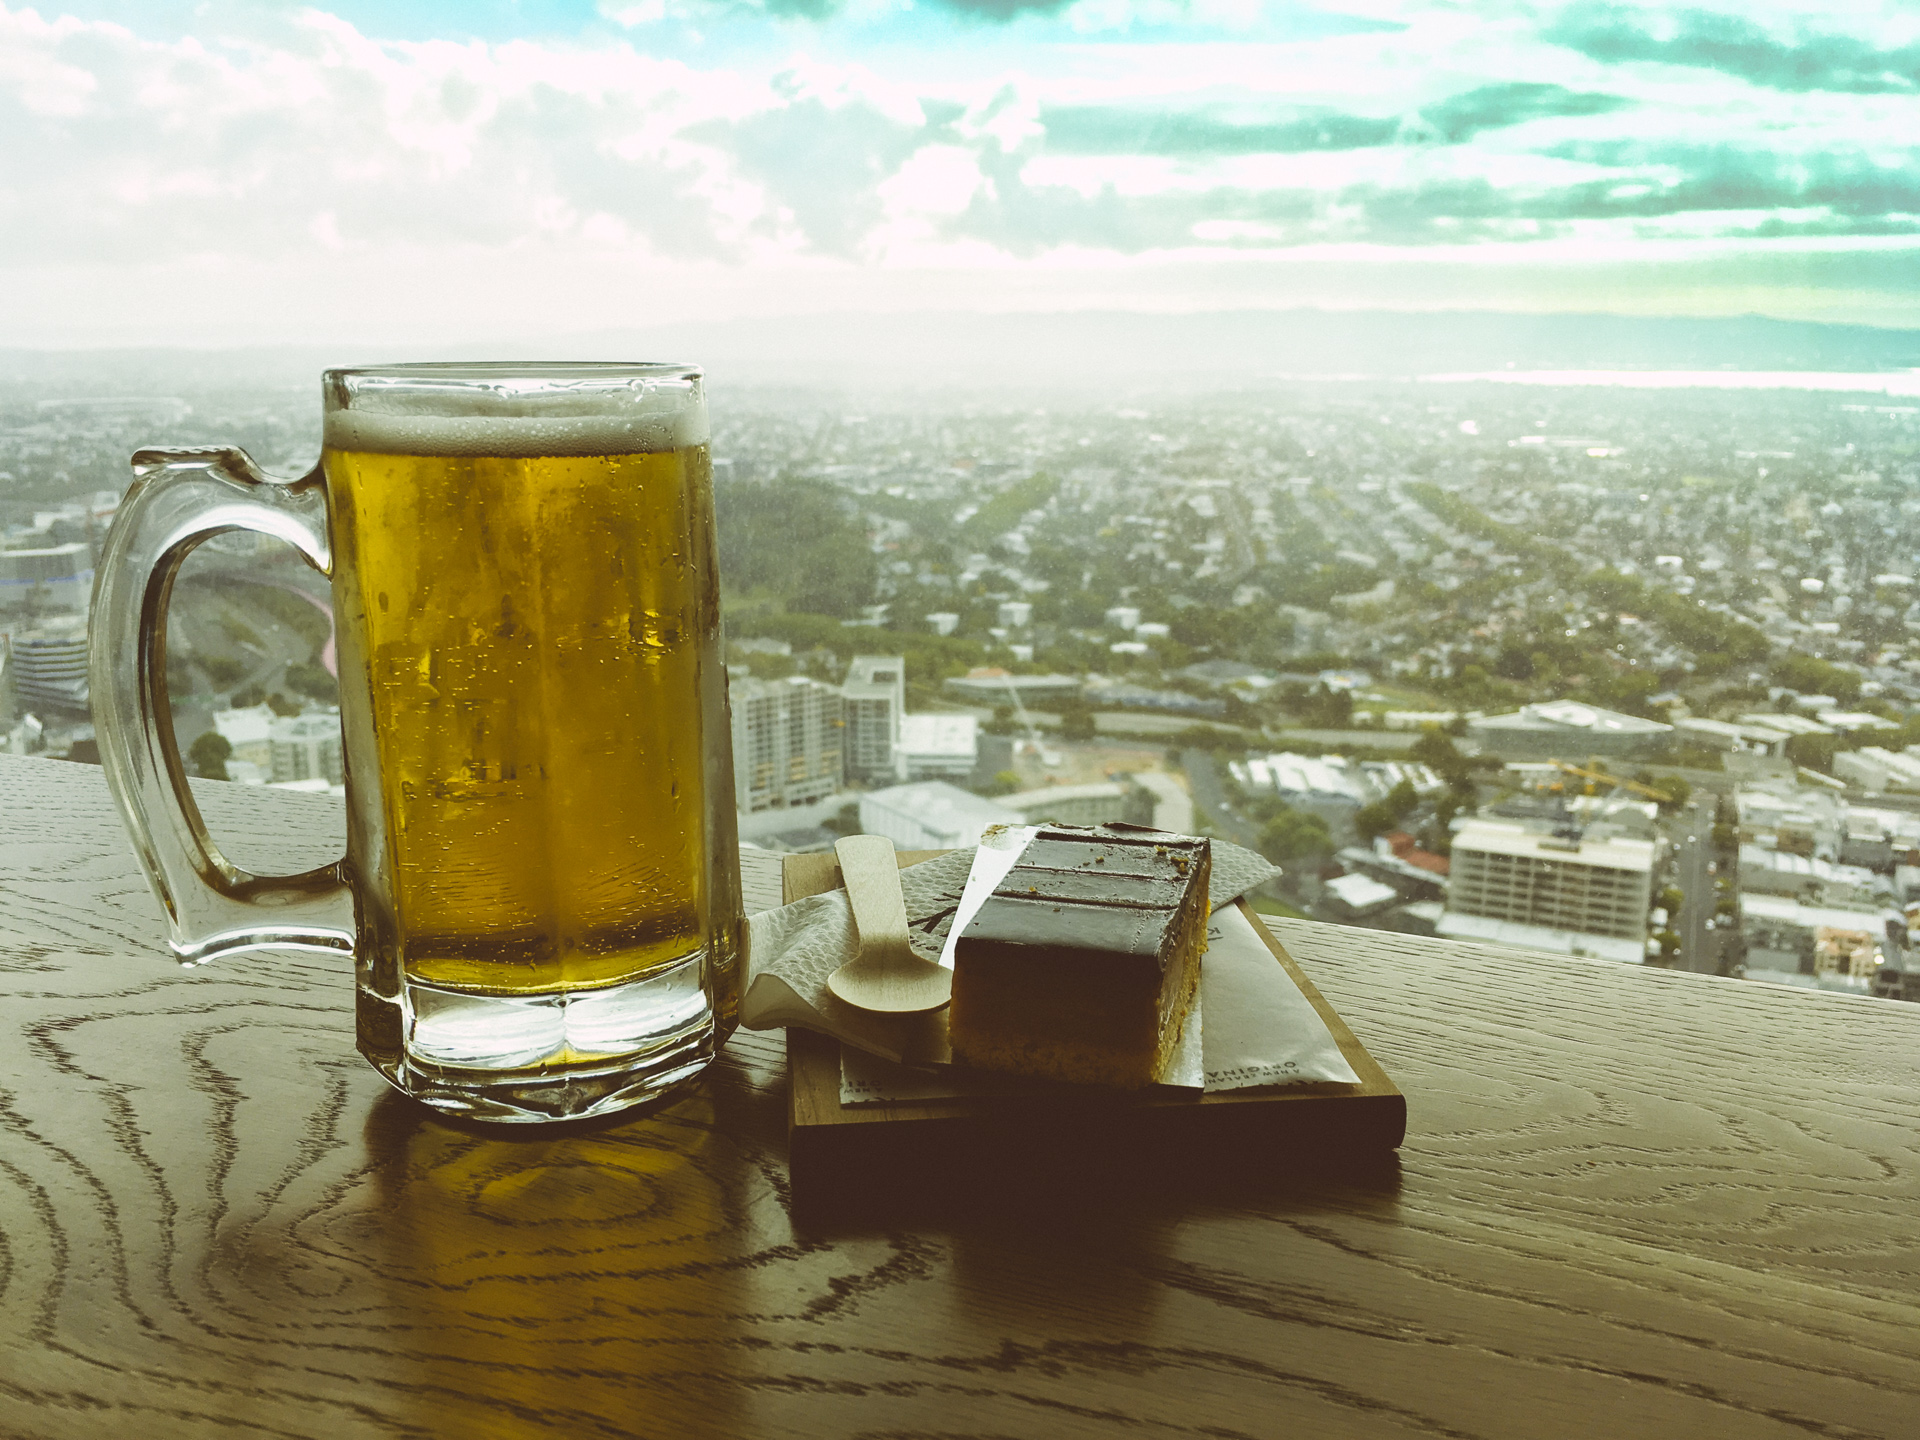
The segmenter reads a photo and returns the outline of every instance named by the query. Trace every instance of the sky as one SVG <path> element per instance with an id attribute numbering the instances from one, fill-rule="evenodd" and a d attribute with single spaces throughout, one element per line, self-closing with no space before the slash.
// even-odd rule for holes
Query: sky
<path id="1" fill-rule="evenodd" d="M 0 346 L 249 345 L 286 341 L 428 346 L 779 316 L 1077 310 L 1449 309 L 1731 315 L 1920 326 L 1920 5 L 1909 0 L 1648 4 L 1328 0 L 338 0 L 309 7 L 258 0 L 0 0 Z"/>

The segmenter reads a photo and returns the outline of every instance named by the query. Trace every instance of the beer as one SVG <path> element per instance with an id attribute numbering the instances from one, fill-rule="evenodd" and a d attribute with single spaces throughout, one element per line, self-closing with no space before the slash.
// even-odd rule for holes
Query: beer
<path id="1" fill-rule="evenodd" d="M 709 944 L 709 800 L 732 807 L 732 794 L 707 796 L 702 695 L 718 678 L 718 604 L 711 544 L 709 459 L 704 433 L 652 434 L 498 417 L 430 420 L 332 414 L 323 459 L 333 546 L 343 713 L 349 756 L 373 755 L 380 773 L 349 780 L 350 797 L 381 812 L 355 815 L 348 859 L 360 905 L 360 947 L 371 966 L 441 990 L 500 996 L 554 994 L 623 984 L 682 962 Z"/>
<path id="2" fill-rule="evenodd" d="M 298 481 L 273 480 L 236 449 L 142 450 L 99 566 L 89 670 L 104 770 L 166 918 L 173 953 L 195 965 L 266 945 L 354 955 L 356 1045 L 395 1088 L 444 1113 L 491 1122 L 536 1123 L 606 1114 L 662 1096 L 702 1071 L 736 1024 L 746 956 L 703 380 L 698 367 L 669 363 L 456 362 L 329 370 L 322 376 L 324 441 L 320 467 Z M 280 539 L 332 578 L 348 837 L 344 860 L 293 875 L 250 874 L 213 846 L 185 783 L 164 697 L 167 586 L 185 548 L 234 529 Z"/>

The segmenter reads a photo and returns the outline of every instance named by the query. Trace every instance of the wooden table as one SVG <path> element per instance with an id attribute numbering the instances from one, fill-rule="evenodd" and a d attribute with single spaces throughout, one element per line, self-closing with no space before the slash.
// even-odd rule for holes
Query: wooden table
<path id="1" fill-rule="evenodd" d="M 328 957 L 281 952 L 184 973 L 163 953 L 161 928 L 96 768 L 0 756 L 0 985 L 0 1436 L 19 1437 L 967 1436 L 1908 1437 L 1920 1422 L 1920 1007 L 1285 922 L 1275 930 L 1410 1097 L 1410 1137 L 1388 1171 L 1144 1175 L 969 1186 L 882 1216 L 795 1213 L 786 1169 L 781 1036 L 743 1034 L 692 1094 L 646 1118 L 550 1134 L 458 1128 L 391 1093 L 353 1051 L 349 969 Z M 207 784 L 203 805 L 237 859 L 282 868 L 323 859 L 338 846 L 338 804 L 311 796 Z"/>

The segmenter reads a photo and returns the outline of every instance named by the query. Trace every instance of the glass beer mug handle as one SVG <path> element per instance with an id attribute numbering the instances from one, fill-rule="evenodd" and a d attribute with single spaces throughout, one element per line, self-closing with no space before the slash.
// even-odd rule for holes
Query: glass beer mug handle
<path id="1" fill-rule="evenodd" d="M 256 876 L 231 864 L 211 839 L 188 784 L 175 736 L 166 680 L 167 605 L 180 565 L 195 545 L 222 533 L 243 529 L 285 541 L 325 576 L 332 574 L 325 497 L 318 472 L 291 483 L 267 477 L 237 448 L 143 450 L 133 457 L 134 481 L 123 500 L 100 563 L 93 601 L 89 681 L 101 761 L 139 857 L 169 921 L 171 946 L 179 959 L 192 964 L 244 949 L 280 944 L 351 952 L 354 943 L 351 904 L 339 863 L 287 877 Z"/>

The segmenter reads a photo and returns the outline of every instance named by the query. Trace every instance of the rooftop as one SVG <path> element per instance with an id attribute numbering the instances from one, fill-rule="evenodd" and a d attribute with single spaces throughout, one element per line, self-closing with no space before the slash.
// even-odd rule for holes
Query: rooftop
<path id="1" fill-rule="evenodd" d="M 1560 700 L 1528 705 L 1511 714 L 1487 717 L 1471 723 L 1475 730 L 1562 732 L 1570 736 L 1589 735 L 1652 736 L 1670 733 L 1673 727 L 1663 722 L 1650 720 L 1568 700 Z"/>
<path id="2" fill-rule="evenodd" d="M 1639 965 L 1645 961 L 1644 944 L 1635 940 L 1595 935 L 1448 911 L 1441 916 L 1436 928 L 1441 937 Z"/>
<path id="3" fill-rule="evenodd" d="M 1651 870 L 1656 852 L 1655 842 L 1621 836 L 1573 841 L 1516 824 L 1476 819 L 1463 826 L 1453 838 L 1454 853 L 1464 850 L 1490 854 L 1500 854 L 1639 872 Z"/>

